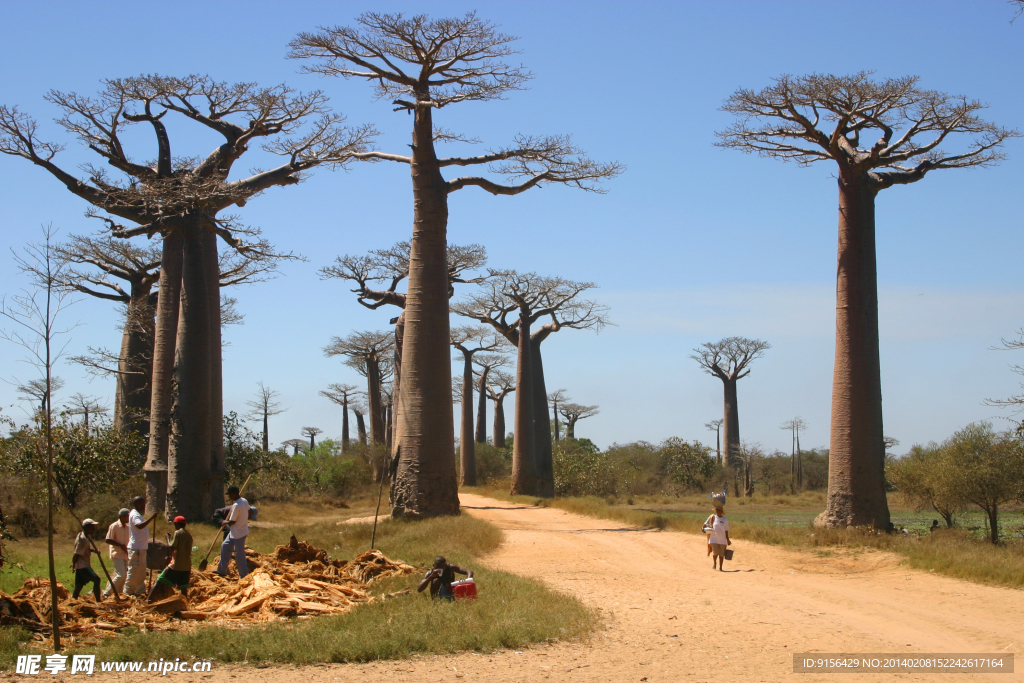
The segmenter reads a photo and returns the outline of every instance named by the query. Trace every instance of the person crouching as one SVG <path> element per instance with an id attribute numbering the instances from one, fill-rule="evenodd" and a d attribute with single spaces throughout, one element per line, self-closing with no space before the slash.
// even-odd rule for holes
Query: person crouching
<path id="1" fill-rule="evenodd" d="M 171 562 L 161 573 L 149 596 L 148 600 L 152 602 L 168 595 L 176 586 L 183 595 L 187 595 L 190 582 L 191 562 L 191 556 L 193 541 L 191 534 L 186 529 L 186 519 L 182 516 L 178 516 L 172 521 L 176 530 L 170 542 Z"/>

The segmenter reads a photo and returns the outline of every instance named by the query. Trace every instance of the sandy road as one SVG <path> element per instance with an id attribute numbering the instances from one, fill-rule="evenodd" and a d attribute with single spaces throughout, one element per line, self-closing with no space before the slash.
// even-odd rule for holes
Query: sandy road
<path id="1" fill-rule="evenodd" d="M 232 678 L 291 683 L 300 676 L 304 683 L 424 681 L 647 681 L 651 683 L 686 681 L 821 681 L 946 680 L 951 674 L 793 674 L 792 652 L 905 653 L 1019 652 L 1024 641 L 1024 591 L 987 587 L 908 569 L 890 555 L 872 552 L 824 557 L 736 541 L 736 558 L 723 574 L 712 570 L 701 535 L 639 530 L 558 510 L 512 504 L 463 493 L 463 510 L 506 529 L 506 543 L 484 561 L 490 566 L 529 575 L 602 609 L 606 626 L 587 643 L 562 643 L 488 655 L 471 653 L 368 664 L 269 668 L 256 671 L 234 667 L 216 668 L 213 676 L 195 677 L 197 683 L 231 683 Z M 1019 662 L 1016 674 L 957 674 L 956 681 L 1024 681 L 1024 662 Z"/>

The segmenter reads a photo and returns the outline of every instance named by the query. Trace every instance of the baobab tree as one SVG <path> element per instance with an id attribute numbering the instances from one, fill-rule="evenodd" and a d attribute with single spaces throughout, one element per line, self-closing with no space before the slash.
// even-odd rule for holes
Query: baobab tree
<path id="1" fill-rule="evenodd" d="M 721 448 L 721 441 L 720 437 L 721 433 L 721 427 L 723 423 L 723 419 L 716 419 L 704 424 L 705 428 L 716 433 L 716 459 L 719 465 L 723 464 Z"/>
<path id="2" fill-rule="evenodd" d="M 476 486 L 476 470 L 474 428 L 474 397 L 473 364 L 475 354 L 493 352 L 501 346 L 504 340 L 490 327 L 459 326 L 450 328 L 450 337 L 451 345 L 462 354 L 463 370 L 461 381 L 460 479 L 460 484 L 464 486 Z"/>
<path id="3" fill-rule="evenodd" d="M 295 438 L 297 439 L 292 439 L 282 442 L 283 446 L 287 447 L 289 446 L 293 448 L 292 456 L 298 456 L 300 449 L 305 451 L 306 447 L 306 441 L 303 439 L 299 439 Z"/>
<path id="4" fill-rule="evenodd" d="M 262 381 L 257 382 L 258 390 L 255 398 L 246 402 L 251 411 L 246 415 L 251 419 L 262 420 L 262 447 L 264 452 L 269 452 L 269 417 L 277 415 L 287 411 L 277 399 L 280 393 L 264 385 Z"/>
<path id="5" fill-rule="evenodd" d="M 566 419 L 566 439 L 570 440 L 575 439 L 575 426 L 578 421 L 599 414 L 598 406 L 585 406 L 572 402 L 562 403 L 559 409 L 560 414 Z"/>
<path id="6" fill-rule="evenodd" d="M 583 293 L 597 286 L 593 283 L 573 281 L 511 270 L 501 271 L 489 269 L 489 277 L 479 290 L 452 307 L 452 312 L 490 325 L 517 348 L 516 410 L 513 451 L 512 493 L 552 497 L 554 493 L 550 421 L 540 345 L 553 333 L 565 328 L 599 330 L 607 324 L 607 307 L 581 298 Z M 533 325 L 545 317 L 551 320 L 535 329 Z M 518 316 L 514 321 L 508 321 L 511 315 Z"/>
<path id="7" fill-rule="evenodd" d="M 373 444 L 384 444 L 386 440 L 384 432 L 384 416 L 380 388 L 382 379 L 381 366 L 387 363 L 394 349 L 394 339 L 390 333 L 383 331 L 352 332 L 348 337 L 332 337 L 331 341 L 323 350 L 327 357 L 342 355 L 347 356 L 352 361 L 351 366 L 361 371 L 367 379 L 367 388 L 366 392 L 370 422 L 370 437 Z"/>
<path id="8" fill-rule="evenodd" d="M 406 293 L 398 291 L 398 287 L 409 275 L 411 246 L 409 242 L 400 242 L 387 249 L 372 250 L 365 256 L 346 255 L 337 258 L 334 264 L 320 269 L 321 279 L 344 279 L 356 284 L 355 293 L 360 304 L 372 310 L 388 305 L 402 309 L 401 313 L 390 321 L 395 325 L 394 364 L 394 392 L 396 396 L 401 383 L 402 343 L 404 338 Z M 455 283 L 479 283 L 482 278 L 468 278 L 466 273 L 485 267 L 487 257 L 485 248 L 476 243 L 464 246 L 448 245 L 446 250 L 449 290 L 449 297 L 453 296 Z M 371 285 L 377 283 L 387 283 L 387 289 L 374 289 Z M 388 433 L 391 438 L 394 430 L 390 429 Z"/>
<path id="9" fill-rule="evenodd" d="M 103 89 L 94 97 L 51 90 L 45 98 L 64 113 L 56 122 L 80 140 L 115 172 L 113 177 L 104 168 L 86 165 L 86 179 L 77 178 L 54 162 L 63 145 L 41 139 L 36 121 L 15 107 L 0 106 L 0 152 L 22 158 L 50 173 L 73 194 L 87 201 L 118 238 L 160 235 L 162 242 L 161 269 L 153 364 L 153 392 L 150 417 L 150 452 L 146 463 L 148 504 L 154 510 L 166 504 L 168 513 L 196 520 L 208 517 L 223 495 L 223 439 L 216 438 L 222 428 L 220 296 L 217 280 L 218 236 L 236 250 L 265 254 L 269 246 L 222 211 L 232 206 L 240 206 L 271 187 L 297 184 L 303 174 L 321 165 L 345 166 L 356 152 L 364 152 L 374 133 L 371 127 L 346 128 L 340 115 L 331 112 L 322 92 L 299 93 L 283 85 L 265 88 L 253 83 L 227 84 L 199 74 L 180 78 L 150 75 L 103 81 Z M 168 122 L 175 119 L 218 136 L 220 142 L 205 158 L 172 154 Z M 284 164 L 230 180 L 234 163 L 262 139 L 265 151 L 285 157 Z M 157 149 L 154 162 L 140 163 L 127 153 L 126 143 L 141 138 L 123 135 L 127 128 L 138 123 L 152 128 Z"/>
<path id="10" fill-rule="evenodd" d="M 719 146 L 808 165 L 819 161 L 834 162 L 839 193 L 839 225 L 836 314 L 836 345 L 833 382 L 828 503 L 818 522 L 826 526 L 867 525 L 886 530 L 891 526 L 884 486 L 884 452 L 879 347 L 875 223 L 875 201 L 879 191 L 916 182 L 935 170 L 990 166 L 1003 159 L 1002 144 L 1019 133 L 979 118 L 982 102 L 921 88 L 917 76 L 875 80 L 871 71 L 850 75 L 814 74 L 800 77 L 782 76 L 761 91 L 739 89 L 725 101 L 722 110 L 737 115 L 737 122 L 719 134 Z M 965 143 L 954 150 L 944 149 L 944 144 L 962 135 Z"/>
<path id="11" fill-rule="evenodd" d="M 802 470 L 802 460 L 799 442 L 799 432 L 807 428 L 807 423 L 799 416 L 780 425 L 780 429 L 791 431 L 791 491 L 797 491 L 802 490 L 803 475 Z"/>
<path id="12" fill-rule="evenodd" d="M 476 142 L 462 135 L 441 129 L 434 122 L 434 111 L 458 103 L 502 99 L 505 93 L 523 88 L 531 76 L 524 68 L 505 62 L 517 52 L 510 46 L 515 38 L 498 32 L 496 27 L 470 13 L 461 18 L 431 19 L 424 15 L 368 13 L 359 16 L 356 27 L 322 27 L 315 33 L 301 33 L 291 44 L 291 57 L 309 60 L 303 70 L 323 75 L 365 79 L 374 85 L 376 97 L 390 99 L 395 109 L 413 114 L 411 155 L 375 151 L 358 154 L 359 159 L 407 163 L 412 173 L 414 220 L 402 360 L 403 372 L 399 389 L 395 449 L 401 449 L 394 483 L 393 515 L 417 517 L 458 513 L 459 508 L 455 470 L 450 378 L 448 296 L 445 252 L 449 194 L 473 185 L 495 195 L 515 195 L 553 182 L 598 192 L 597 182 L 621 173 L 621 165 L 597 163 L 587 158 L 568 136 L 517 136 L 511 145 L 478 156 L 438 158 L 435 142 Z M 511 183 L 476 175 L 445 179 L 442 170 L 454 166 L 486 167 L 493 175 L 511 177 Z"/>
<path id="13" fill-rule="evenodd" d="M 565 389 L 560 389 L 553 392 L 548 393 L 547 400 L 552 409 L 554 430 L 554 442 L 560 441 L 559 409 L 559 405 L 567 402 L 570 400 Z"/>
<path id="14" fill-rule="evenodd" d="M 116 380 L 114 416 L 115 429 L 148 435 L 150 405 L 152 394 L 151 383 L 156 307 L 159 293 L 155 287 L 160 275 L 161 250 L 153 246 L 142 248 L 126 240 L 109 237 L 85 237 L 72 235 L 67 242 L 58 246 L 58 254 L 76 267 L 68 269 L 66 284 L 78 292 L 97 298 L 122 304 L 123 329 L 120 350 L 117 354 L 103 348 L 89 348 L 89 353 L 69 358 L 96 376 L 114 376 Z M 269 258 L 248 259 L 234 251 L 220 255 L 220 288 L 262 281 L 276 268 L 277 260 Z M 234 298 L 221 297 L 221 325 L 225 326 L 241 321 L 233 308 Z"/>
<path id="15" fill-rule="evenodd" d="M 114 364 L 109 352 L 95 350 L 88 356 L 72 358 L 95 374 L 106 374 L 113 369 L 116 378 L 114 417 L 115 427 L 122 431 L 148 432 L 148 414 L 150 409 L 153 333 L 157 293 L 154 288 L 159 278 L 160 250 L 152 246 L 141 248 L 125 240 L 71 236 L 67 243 L 60 247 L 61 255 L 71 263 L 91 266 L 100 272 L 69 269 L 68 285 L 89 296 L 118 302 L 125 306 L 121 347 Z M 123 286 L 115 280 L 125 282 Z"/>
<path id="16" fill-rule="evenodd" d="M 16 391 L 33 405 L 33 416 L 38 416 L 48 400 L 52 403 L 52 396 L 65 386 L 65 381 L 58 376 L 52 374 L 48 381 L 41 379 L 35 379 L 16 385 Z"/>
<path id="17" fill-rule="evenodd" d="M 89 425 L 90 415 L 101 415 L 109 413 L 109 407 L 105 406 L 97 397 L 88 397 L 78 392 L 71 396 L 67 406 L 69 415 L 82 415 L 84 428 L 88 433 Z"/>
<path id="18" fill-rule="evenodd" d="M 473 364 L 480 370 L 474 370 L 475 386 L 478 398 L 475 433 L 475 443 L 486 443 L 486 436 L 487 430 L 486 419 L 487 413 L 486 408 L 488 396 L 487 386 L 491 372 L 500 368 L 506 367 L 508 363 L 508 357 L 499 353 L 485 353 L 473 356 Z"/>
<path id="19" fill-rule="evenodd" d="M 330 400 L 343 408 L 342 433 L 342 453 L 348 451 L 350 446 L 349 411 L 349 405 L 355 398 L 361 394 L 354 385 L 335 383 L 329 385 L 327 390 L 323 390 L 319 392 L 320 395 Z"/>
<path id="20" fill-rule="evenodd" d="M 506 426 L 504 410 L 504 400 L 508 394 L 516 391 L 516 382 L 514 376 L 500 370 L 496 370 L 491 373 L 487 386 L 488 397 L 494 402 L 493 445 L 498 448 L 506 449 Z"/>
<path id="21" fill-rule="evenodd" d="M 323 432 L 323 430 L 316 427 L 302 427 L 301 433 L 305 436 L 309 438 L 309 450 L 311 451 L 315 449 L 315 439 L 317 435 Z"/>
<path id="22" fill-rule="evenodd" d="M 717 377 L 723 382 L 724 392 L 724 410 L 723 423 L 725 434 L 725 447 L 722 456 L 724 464 L 735 472 L 737 467 L 741 465 L 737 394 L 737 381 L 750 374 L 749 364 L 753 361 L 762 357 L 765 350 L 772 348 L 768 342 L 740 337 L 729 337 L 716 342 L 705 343 L 695 350 L 691 358 L 697 361 L 707 374 Z"/>
<path id="23" fill-rule="evenodd" d="M 364 446 L 368 446 L 367 434 L 364 417 L 367 411 L 366 404 L 360 402 L 350 404 L 350 408 L 356 417 L 357 431 L 357 437 L 360 444 Z"/>

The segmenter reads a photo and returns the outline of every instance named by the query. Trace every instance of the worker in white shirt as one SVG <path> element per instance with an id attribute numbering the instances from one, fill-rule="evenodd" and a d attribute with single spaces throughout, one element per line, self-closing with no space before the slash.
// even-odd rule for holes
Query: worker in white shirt
<path id="1" fill-rule="evenodd" d="M 249 573 L 245 553 L 245 542 L 249 532 L 250 505 L 244 498 L 240 497 L 240 490 L 238 486 L 233 485 L 228 487 L 227 494 L 233 504 L 230 513 L 221 527 L 228 530 L 228 537 L 222 542 L 219 564 L 216 573 L 222 576 L 226 576 L 229 563 L 233 554 L 238 574 L 240 579 Z"/>
<path id="2" fill-rule="evenodd" d="M 150 537 L 148 526 L 156 517 L 159 512 L 155 512 L 147 520 L 144 516 L 146 497 L 137 495 L 132 501 L 134 509 L 130 513 L 128 522 L 129 534 L 127 572 L 125 587 L 125 594 L 146 597 L 147 554 Z"/>

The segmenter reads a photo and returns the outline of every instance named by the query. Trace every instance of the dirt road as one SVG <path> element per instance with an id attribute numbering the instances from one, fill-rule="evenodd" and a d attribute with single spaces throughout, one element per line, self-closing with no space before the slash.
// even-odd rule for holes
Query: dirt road
<path id="1" fill-rule="evenodd" d="M 946 680 L 951 674 L 793 674 L 792 652 L 851 653 L 1002 653 L 1020 651 L 1024 642 L 1024 592 L 983 586 L 904 568 L 894 556 L 873 552 L 825 557 L 735 541 L 735 559 L 723 574 L 712 570 L 701 535 L 641 530 L 550 509 L 506 503 L 463 493 L 463 510 L 506 529 L 506 543 L 485 561 L 488 565 L 536 577 L 555 589 L 569 592 L 603 611 L 606 626 L 586 644 L 563 643 L 489 655 L 466 654 L 357 665 L 269 668 L 255 673 L 258 680 L 288 683 L 300 676 L 305 683 L 425 681 L 587 681 L 673 683 L 680 681 L 819 681 Z M 1023 661 L 1015 674 L 959 674 L 956 681 L 1024 681 Z M 251 678 L 251 670 L 224 668 L 196 683 L 229 683 L 231 677 Z"/>

